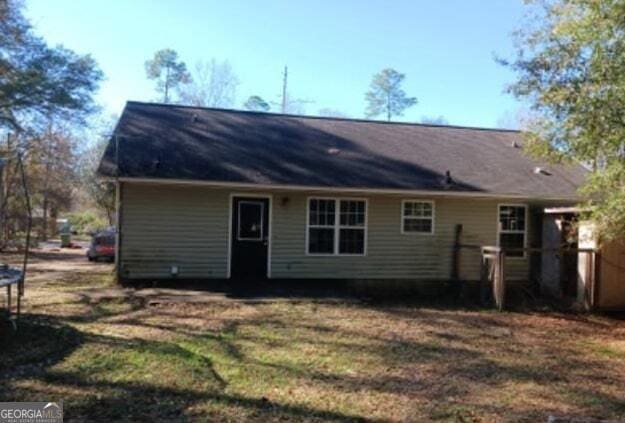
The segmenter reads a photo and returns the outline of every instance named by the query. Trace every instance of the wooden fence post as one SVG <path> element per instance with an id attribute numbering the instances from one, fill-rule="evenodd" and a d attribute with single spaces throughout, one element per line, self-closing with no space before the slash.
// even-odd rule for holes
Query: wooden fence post
<path id="1" fill-rule="evenodd" d="M 482 256 L 480 278 L 480 301 L 483 306 L 487 305 L 488 300 L 489 276 L 489 260 L 485 256 L 483 251 Z"/>
<path id="2" fill-rule="evenodd" d="M 463 229 L 463 224 L 456 224 L 454 231 L 454 242 L 453 249 L 452 258 L 451 279 L 456 282 L 460 279 L 460 263 L 461 241 L 461 237 Z"/>
<path id="3" fill-rule="evenodd" d="M 20 320 L 19 319 L 21 312 L 21 299 L 24 294 L 23 293 L 23 278 L 24 276 L 22 274 L 22 279 L 18 282 L 17 287 L 17 299 L 16 297 L 17 305 L 16 316 L 16 320 Z"/>
<path id="4" fill-rule="evenodd" d="M 601 260 L 600 252 L 596 251 L 586 253 L 590 256 L 587 261 L 585 293 L 585 298 L 584 302 L 587 310 L 591 311 L 595 308 L 600 287 L 599 274 L 599 268 Z"/>
<path id="5" fill-rule="evenodd" d="M 493 295 L 497 309 L 500 311 L 502 311 L 504 307 L 505 293 L 505 251 L 499 250 L 497 253 L 495 263 L 495 268 L 493 284 Z"/>

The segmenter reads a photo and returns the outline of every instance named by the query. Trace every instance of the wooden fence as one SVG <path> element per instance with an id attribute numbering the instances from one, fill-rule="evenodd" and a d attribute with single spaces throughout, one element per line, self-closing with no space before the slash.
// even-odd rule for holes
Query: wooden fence
<path id="1" fill-rule="evenodd" d="M 596 285 L 596 278 L 597 274 L 596 263 L 597 250 L 593 248 L 563 248 L 559 249 L 545 248 L 534 248 L 530 247 L 522 248 L 505 248 L 494 246 L 482 246 L 481 251 L 482 260 L 481 267 L 481 296 L 482 302 L 486 302 L 487 298 L 491 295 L 497 309 L 501 311 L 505 308 L 506 296 L 506 257 L 514 253 L 534 254 L 551 253 L 556 253 L 561 255 L 586 253 L 589 260 L 585 260 L 583 301 L 588 307 L 592 307 L 594 295 L 592 291 Z"/>

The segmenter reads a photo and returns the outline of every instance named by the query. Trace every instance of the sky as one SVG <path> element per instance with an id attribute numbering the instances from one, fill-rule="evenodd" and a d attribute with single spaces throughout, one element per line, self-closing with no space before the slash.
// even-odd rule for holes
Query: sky
<path id="1" fill-rule="evenodd" d="M 366 107 L 364 95 L 374 74 L 384 68 L 391 67 L 406 75 L 403 87 L 408 94 L 418 98 L 419 103 L 396 120 L 417 122 L 424 116 L 443 116 L 450 124 L 489 127 L 511 125 L 520 104 L 504 91 L 506 85 L 514 81 L 514 73 L 495 62 L 494 56 L 513 57 L 512 33 L 520 24 L 524 12 L 522 0 L 326 0 L 309 1 L 281 0 L 26 0 L 26 12 L 37 32 L 51 44 L 61 44 L 79 53 L 92 55 L 107 76 L 96 96 L 107 114 L 119 114 L 127 100 L 153 101 L 158 98 L 154 82 L 146 79 L 144 64 L 160 48 L 174 48 L 190 69 L 200 60 L 228 60 L 240 80 L 235 107 L 239 107 L 251 95 L 259 95 L 269 101 L 279 101 L 284 65 L 289 67 L 289 90 L 293 96 L 312 101 L 304 106 L 309 115 L 323 108 L 335 109 L 350 117 L 362 118 Z"/>

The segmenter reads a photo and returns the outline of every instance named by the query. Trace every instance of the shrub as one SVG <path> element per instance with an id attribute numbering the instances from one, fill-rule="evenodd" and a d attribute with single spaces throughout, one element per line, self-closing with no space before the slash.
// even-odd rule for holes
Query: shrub
<path id="1" fill-rule="evenodd" d="M 98 214 L 98 213 L 91 210 L 85 210 L 87 211 L 76 212 L 68 214 L 67 217 L 72 227 L 72 230 L 80 234 L 88 234 L 105 228 L 109 226 L 107 220 Z"/>

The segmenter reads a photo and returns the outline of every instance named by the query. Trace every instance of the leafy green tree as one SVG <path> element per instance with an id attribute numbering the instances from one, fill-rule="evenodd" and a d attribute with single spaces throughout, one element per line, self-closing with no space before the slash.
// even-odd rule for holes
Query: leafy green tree
<path id="1" fill-rule="evenodd" d="M 264 99 L 259 96 L 254 95 L 249 97 L 243 105 L 245 109 L 253 111 L 259 111 L 266 112 L 270 110 L 270 105 Z"/>
<path id="2" fill-rule="evenodd" d="M 413 106 L 418 102 L 416 97 L 408 97 L 401 87 L 401 85 L 406 76 L 393 69 L 387 68 L 381 71 L 374 76 L 370 85 L 370 89 L 365 96 L 367 104 L 366 116 L 370 118 L 385 114 L 388 121 L 394 116 L 399 116 L 403 115 L 404 110 Z"/>
<path id="3" fill-rule="evenodd" d="M 0 198 L 0 248 L 16 236 L 16 228 L 22 228 L 31 208 L 26 205 L 20 169 L 23 169 L 29 193 L 30 205 L 44 212 L 45 216 L 70 207 L 72 200 L 71 182 L 73 178 L 74 141 L 66 130 L 60 131 L 61 126 L 77 128 L 83 126 L 88 115 L 97 110 L 93 97 L 103 76 L 94 60 L 88 55 L 79 55 L 61 46 L 49 47 L 43 38 L 35 35 L 30 24 L 23 14 L 23 2 L 19 0 L 0 0 L 0 132 L 5 131 L 0 142 L 0 155 L 6 162 Z M 41 230 L 44 238 L 48 229 L 45 225 Z"/>
<path id="4" fill-rule="evenodd" d="M 95 62 L 89 55 L 81 56 L 61 46 L 50 48 L 43 39 L 34 35 L 30 24 L 23 15 L 23 3 L 18 0 L 0 0 L 0 126 L 13 130 L 24 129 L 41 120 L 46 122 L 56 119 L 69 120 L 82 123 L 85 117 L 96 109 L 93 96 L 103 76 Z"/>
<path id="5" fill-rule="evenodd" d="M 157 80 L 156 90 L 163 94 L 163 101 L 166 103 L 170 102 L 170 94 L 173 89 L 177 88 L 182 84 L 188 84 L 191 80 L 191 76 L 187 70 L 186 65 L 183 61 L 179 61 L 177 52 L 171 49 L 163 49 L 156 52 L 153 58 L 145 62 L 145 68 L 148 79 Z"/>
<path id="6" fill-rule="evenodd" d="M 547 1 L 531 1 L 529 19 L 524 29 L 517 32 L 517 54 L 513 61 L 499 60 L 517 72 L 519 79 L 509 88 L 512 93 L 532 105 L 532 117 L 527 134 L 526 148 L 531 154 L 557 161 L 570 160 L 587 164 L 591 170 L 582 192 L 592 199 L 586 205 L 604 240 L 625 234 L 625 2 L 612 0 L 601 1 L 589 0 L 551 0 Z"/>

